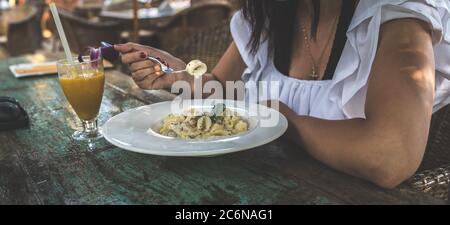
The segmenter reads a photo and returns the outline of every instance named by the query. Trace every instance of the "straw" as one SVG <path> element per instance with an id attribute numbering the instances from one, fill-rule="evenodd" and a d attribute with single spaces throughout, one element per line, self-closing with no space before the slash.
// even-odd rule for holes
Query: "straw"
<path id="1" fill-rule="evenodd" d="M 64 50 L 67 60 L 68 63 L 70 64 L 74 63 L 72 61 L 73 59 L 67 39 L 61 22 L 55 3 L 50 3 L 49 6 L 54 19 L 55 25 L 56 23 L 57 30 L 59 34 Z"/>

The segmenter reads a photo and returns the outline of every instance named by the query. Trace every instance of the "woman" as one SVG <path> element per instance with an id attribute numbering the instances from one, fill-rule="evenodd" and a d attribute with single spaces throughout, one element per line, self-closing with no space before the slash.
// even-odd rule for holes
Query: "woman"
<path id="1" fill-rule="evenodd" d="M 415 173 L 420 163 L 425 150 L 432 113 L 450 102 L 450 29 L 450 5 L 449 1 L 429 0 L 356 0 L 289 0 L 285 1 L 267 0 L 247 0 L 242 10 L 234 15 L 231 22 L 231 30 L 234 41 L 211 73 L 202 77 L 203 81 L 218 80 L 223 84 L 227 81 L 280 81 L 279 99 L 280 111 L 290 120 L 288 136 L 303 146 L 315 158 L 336 169 L 370 181 L 382 187 L 393 188 Z M 142 89 L 168 89 L 175 81 L 182 80 L 192 82 L 192 77 L 186 74 L 164 76 L 157 65 L 145 59 L 147 55 L 157 56 L 165 60 L 175 69 L 183 69 L 186 63 L 167 53 L 150 47 L 130 43 L 114 47 L 123 53 L 122 62 L 130 65 L 133 78 Z M 251 90 L 246 95 L 255 95 Z"/>

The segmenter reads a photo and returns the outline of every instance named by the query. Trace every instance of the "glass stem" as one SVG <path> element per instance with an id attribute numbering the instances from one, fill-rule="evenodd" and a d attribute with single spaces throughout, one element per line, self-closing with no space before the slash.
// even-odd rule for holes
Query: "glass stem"
<path id="1" fill-rule="evenodd" d="M 98 131 L 97 119 L 93 119 L 95 120 L 86 121 L 82 121 L 83 128 L 83 132 L 87 134 L 88 136 L 92 135 L 96 135 Z"/>

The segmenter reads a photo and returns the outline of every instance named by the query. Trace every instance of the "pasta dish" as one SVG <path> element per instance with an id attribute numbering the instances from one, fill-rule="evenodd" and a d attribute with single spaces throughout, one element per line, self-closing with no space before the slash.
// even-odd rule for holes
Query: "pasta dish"
<path id="1" fill-rule="evenodd" d="M 242 117 L 237 113 L 227 109 L 224 104 L 218 104 L 213 107 L 211 112 L 202 113 L 192 109 L 181 115 L 170 114 L 163 120 L 163 124 L 159 129 L 159 133 L 166 136 L 184 139 L 206 139 L 211 137 L 228 136 L 239 134 L 248 131 L 248 123 L 242 119 Z"/>

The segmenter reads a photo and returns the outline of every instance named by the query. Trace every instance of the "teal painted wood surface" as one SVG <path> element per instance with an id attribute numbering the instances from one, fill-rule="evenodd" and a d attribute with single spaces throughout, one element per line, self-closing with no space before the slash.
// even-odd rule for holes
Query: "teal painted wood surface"
<path id="1" fill-rule="evenodd" d="M 31 125 L 28 129 L 0 132 L 0 204 L 413 204 L 442 204 L 443 202 L 413 191 L 406 186 L 402 186 L 394 190 L 383 190 L 368 183 L 333 170 L 312 159 L 296 146 L 281 139 L 267 145 L 243 152 L 216 157 L 202 158 L 180 158 L 153 156 L 127 152 L 102 141 L 98 150 L 92 152 L 88 151 L 86 144 L 74 141 L 70 136 L 74 129 L 79 126 L 79 121 L 61 91 L 56 75 L 34 78 L 15 79 L 8 69 L 9 65 L 25 61 L 24 57 L 0 61 L 0 96 L 16 97 L 29 113 Z M 163 92 L 145 92 L 136 87 L 129 77 L 117 71 L 107 71 L 107 84 L 100 114 L 100 124 L 104 123 L 107 119 L 125 110 L 146 104 L 170 99 L 170 95 Z"/>

